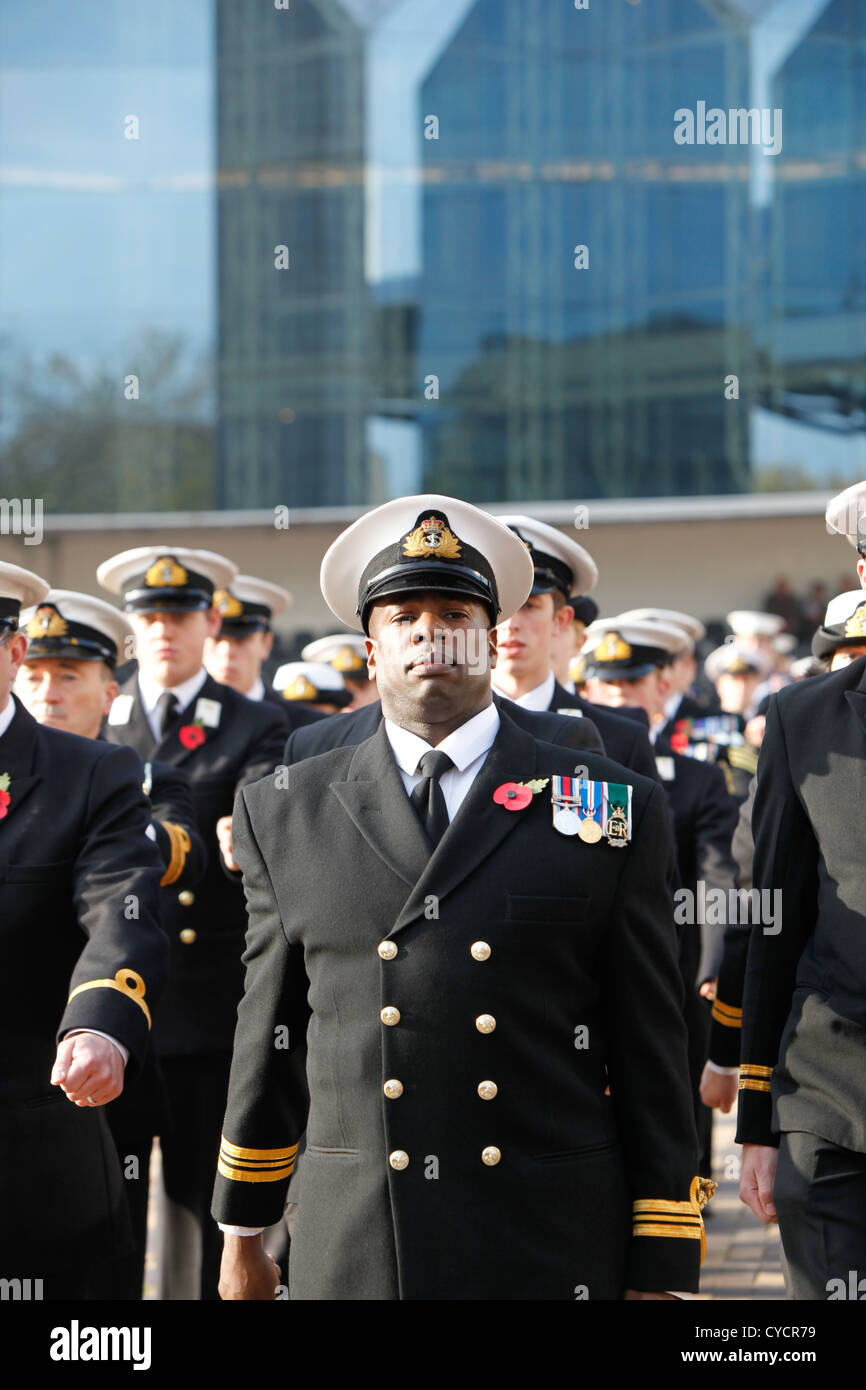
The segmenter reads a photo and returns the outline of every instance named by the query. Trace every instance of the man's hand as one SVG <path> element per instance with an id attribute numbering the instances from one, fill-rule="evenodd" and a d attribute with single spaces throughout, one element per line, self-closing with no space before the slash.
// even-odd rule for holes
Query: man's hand
<path id="1" fill-rule="evenodd" d="M 79 1032 L 63 1039 L 59 1045 L 51 1076 L 51 1084 L 60 1086 L 70 1100 L 81 1107 L 103 1105 L 117 1098 L 122 1092 L 124 1081 L 124 1061 L 119 1049 L 105 1038 L 84 1032 Z"/>
<path id="2" fill-rule="evenodd" d="M 700 1083 L 700 1097 L 703 1104 L 710 1108 L 718 1108 L 724 1113 L 730 1112 L 737 1098 L 738 1090 L 738 1076 L 736 1072 L 729 1074 L 721 1074 L 712 1070 L 705 1064 Z"/>
<path id="3" fill-rule="evenodd" d="M 701 984 L 699 992 L 702 997 L 711 1001 L 715 1000 L 717 991 L 717 980 L 714 979 L 705 981 Z"/>
<path id="4" fill-rule="evenodd" d="M 753 1212 L 761 1223 L 767 1225 L 777 1222 L 776 1210 L 772 1200 L 774 1183 L 778 1159 L 778 1148 L 748 1143 L 743 1145 L 743 1153 L 739 1191 L 740 1198 Z"/>
<path id="5" fill-rule="evenodd" d="M 219 845 L 225 864 L 230 870 L 239 871 L 240 867 L 232 857 L 232 815 L 226 815 L 218 820 L 216 824 L 216 831 Z"/>
<path id="6" fill-rule="evenodd" d="M 665 1292 L 650 1292 L 627 1289 L 624 1295 L 624 1301 L 652 1301 L 663 1300 L 678 1301 L 673 1294 Z"/>
<path id="7" fill-rule="evenodd" d="M 218 1290 L 221 1300 L 246 1300 L 273 1301 L 280 1279 L 280 1270 L 275 1260 L 264 1250 L 262 1233 L 256 1236 L 241 1236 L 225 1234 Z"/>

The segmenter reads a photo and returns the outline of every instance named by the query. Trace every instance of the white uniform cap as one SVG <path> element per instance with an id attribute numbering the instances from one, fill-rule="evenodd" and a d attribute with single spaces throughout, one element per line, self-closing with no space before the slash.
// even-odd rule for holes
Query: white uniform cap
<path id="1" fill-rule="evenodd" d="M 743 675 L 748 674 L 768 675 L 772 665 L 770 657 L 761 649 L 733 640 L 724 643 L 709 654 L 704 664 L 704 668 L 707 678 L 713 683 L 723 674 Z"/>
<path id="2" fill-rule="evenodd" d="M 620 615 L 607 619 L 598 619 L 587 628 L 581 654 L 585 660 L 584 673 L 604 678 L 638 679 L 690 647 L 691 639 L 683 629 L 660 623 L 625 621 Z"/>
<path id="3" fill-rule="evenodd" d="M 588 551 L 557 528 L 525 515 L 499 515 L 496 519 L 518 533 L 521 539 L 529 544 L 535 572 L 532 593 L 540 593 L 558 589 L 567 596 L 588 594 L 598 582 L 598 567 Z"/>
<path id="4" fill-rule="evenodd" d="M 75 591 L 51 589 L 37 606 L 32 606 L 21 613 L 21 629 L 28 638 L 26 661 L 51 657 L 104 661 L 111 666 L 131 659 L 134 630 L 124 614 L 102 599 Z"/>
<path id="5" fill-rule="evenodd" d="M 237 567 L 225 557 L 209 551 L 180 547 L 168 543 L 164 545 L 139 547 L 119 553 L 100 564 L 97 570 L 97 579 L 101 586 L 110 592 L 123 594 L 127 611 L 161 611 L 165 609 L 202 609 L 212 606 L 214 590 L 226 589 L 237 574 Z"/>
<path id="6" fill-rule="evenodd" d="M 239 633 L 270 625 L 271 618 L 287 610 L 293 601 L 291 593 L 275 583 L 247 575 L 237 574 L 228 587 L 219 587 L 214 591 L 213 604 L 223 617 L 222 630 L 231 635 L 233 628 Z"/>
<path id="7" fill-rule="evenodd" d="M 322 662 L 331 666 L 345 678 L 360 674 L 367 678 L 367 666 L 366 639 L 355 633 L 345 633 L 325 636 L 306 645 L 301 652 L 302 660 L 310 662 Z"/>
<path id="8" fill-rule="evenodd" d="M 828 502 L 825 514 L 826 527 L 829 532 L 844 535 L 851 545 L 856 548 L 858 544 L 858 525 L 860 542 L 866 541 L 866 531 L 863 524 L 866 520 L 866 481 L 861 481 L 849 487 L 835 496 Z"/>
<path id="9" fill-rule="evenodd" d="M 32 572 L 12 563 L 0 561 L 0 619 L 17 619 L 21 609 L 40 602 L 49 591 L 49 584 Z"/>
<path id="10" fill-rule="evenodd" d="M 339 673 L 327 664 L 300 661 L 287 663 L 279 667 L 273 678 L 272 687 L 290 701 L 315 702 L 326 702 L 342 705 L 350 703 L 353 697 L 346 687 Z"/>
<path id="11" fill-rule="evenodd" d="M 726 615 L 726 621 L 735 636 L 739 637 L 756 636 L 774 637 L 782 631 L 785 625 L 784 621 L 780 616 L 765 612 L 746 610 L 734 610 Z"/>
<path id="12" fill-rule="evenodd" d="M 823 658 L 846 646 L 866 644 L 866 592 L 860 589 L 843 592 L 831 599 L 827 606 L 823 625 L 817 629 L 812 639 L 812 651 L 814 656 Z"/>
<path id="13" fill-rule="evenodd" d="M 359 518 L 333 542 L 323 558 L 320 577 L 322 593 L 335 616 L 348 627 L 363 631 L 372 604 L 388 597 L 426 590 L 470 596 L 487 607 L 492 625 L 504 621 L 522 606 L 531 591 L 534 571 L 529 552 L 516 535 L 489 514 L 461 500 L 437 493 L 394 499 Z"/>
<path id="14" fill-rule="evenodd" d="M 687 632 L 692 640 L 692 647 L 705 637 L 706 631 L 704 624 L 692 615 L 669 609 L 644 607 L 625 611 L 619 615 L 621 620 L 632 620 L 641 622 L 660 623 L 682 628 Z"/>

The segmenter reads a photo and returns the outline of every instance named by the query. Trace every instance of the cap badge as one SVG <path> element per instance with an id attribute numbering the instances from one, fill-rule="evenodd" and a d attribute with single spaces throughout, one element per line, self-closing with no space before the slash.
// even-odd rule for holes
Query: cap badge
<path id="1" fill-rule="evenodd" d="M 737 657 L 727 668 L 728 674 L 737 675 L 744 674 L 750 671 L 750 666 L 743 658 Z"/>
<path id="2" fill-rule="evenodd" d="M 40 606 L 26 626 L 25 631 L 26 636 L 34 639 L 42 637 L 61 637 L 67 634 L 68 624 L 52 606 Z"/>
<path id="3" fill-rule="evenodd" d="M 416 558 L 433 556 L 444 559 L 460 559 L 461 551 L 460 543 L 442 518 L 431 516 L 421 520 L 414 530 L 407 534 L 403 542 L 403 554 L 409 558 Z"/>
<path id="4" fill-rule="evenodd" d="M 366 663 L 362 657 L 350 647 L 346 646 L 337 653 L 330 663 L 333 668 L 340 672 L 345 671 L 359 670 L 365 668 Z"/>
<path id="5" fill-rule="evenodd" d="M 850 616 L 845 625 L 844 634 L 845 637 L 866 636 L 866 600 L 858 605 L 854 613 Z"/>
<path id="6" fill-rule="evenodd" d="M 317 688 L 303 675 L 298 675 L 282 692 L 284 699 L 308 700 L 315 700 L 318 695 Z"/>
<path id="7" fill-rule="evenodd" d="M 157 559 L 148 569 L 145 574 L 145 584 L 149 587 L 177 587 L 186 585 L 188 581 L 187 571 L 173 557 L 165 556 Z"/>
<path id="8" fill-rule="evenodd" d="M 610 631 L 604 637 L 594 654 L 597 659 L 606 662 L 628 660 L 632 655 L 632 647 L 615 631 Z"/>
<path id="9" fill-rule="evenodd" d="M 243 603 L 226 589 L 220 589 L 215 592 L 213 600 L 214 605 L 223 617 L 232 618 L 240 616 L 243 611 Z"/>

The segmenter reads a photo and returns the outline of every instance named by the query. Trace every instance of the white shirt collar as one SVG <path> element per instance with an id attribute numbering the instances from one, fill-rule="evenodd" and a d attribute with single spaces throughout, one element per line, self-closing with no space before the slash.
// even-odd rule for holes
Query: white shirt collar
<path id="1" fill-rule="evenodd" d="M 15 713 L 15 701 L 10 691 L 6 705 L 0 713 L 0 738 L 6 732 L 14 717 Z"/>
<path id="2" fill-rule="evenodd" d="M 683 699 L 683 693 L 678 691 L 672 693 L 665 702 L 663 709 L 664 718 L 665 722 L 672 720 L 675 716 Z"/>
<path id="3" fill-rule="evenodd" d="M 554 695 L 555 683 L 555 677 L 552 669 L 543 682 L 538 686 L 522 695 L 515 697 L 508 696 L 497 688 L 497 693 L 511 699 L 517 704 L 526 709 L 537 711 L 545 711 L 549 709 Z"/>
<path id="4" fill-rule="evenodd" d="M 457 769 L 462 771 L 491 748 L 501 724 L 496 706 L 491 703 L 436 745 L 436 750 L 447 753 Z M 431 745 L 415 734 L 391 721 L 385 719 L 385 730 L 398 766 L 408 774 L 415 774 L 421 756 L 430 751 Z"/>
<path id="5" fill-rule="evenodd" d="M 184 710 L 203 686 L 207 678 L 207 670 L 203 666 L 194 675 L 178 685 L 166 688 L 157 684 L 153 679 L 139 671 L 138 681 L 143 707 L 147 716 L 152 715 L 162 694 L 168 689 L 177 697 L 179 711 Z"/>
<path id="6" fill-rule="evenodd" d="M 245 694 L 245 698 L 256 701 L 263 701 L 265 693 L 265 685 L 260 675 L 251 688 Z"/>

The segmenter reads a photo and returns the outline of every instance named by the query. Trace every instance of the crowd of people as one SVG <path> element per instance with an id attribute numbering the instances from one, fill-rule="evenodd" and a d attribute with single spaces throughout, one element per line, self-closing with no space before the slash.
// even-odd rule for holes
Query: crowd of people
<path id="1" fill-rule="evenodd" d="M 397 499 L 367 513 L 340 535 L 322 559 L 321 589 L 337 623 L 264 682 L 287 591 L 208 551 L 166 544 L 123 551 L 98 566 L 97 584 L 114 599 L 54 588 L 29 570 L 0 561 L 0 896 L 7 953 L 0 1018 L 0 1109 L 9 1141 L 0 1147 L 0 1277 L 41 1280 L 46 1299 L 141 1299 L 154 1139 L 159 1137 L 158 1298 L 272 1298 L 283 1287 L 292 1299 L 669 1299 L 697 1292 L 712 1182 L 712 1115 L 739 1102 L 743 1199 L 761 1222 L 780 1221 L 790 1296 L 824 1299 L 866 1261 L 866 990 L 858 826 L 866 699 L 866 482 L 830 501 L 826 523 L 858 548 L 851 584 L 816 612 L 777 586 L 763 612 L 729 612 L 725 637 L 708 651 L 706 624 L 689 612 L 645 606 L 607 615 L 594 602 L 599 570 L 585 546 L 528 514 L 499 517 L 440 494 Z M 797 655 L 807 610 L 810 654 Z"/>

